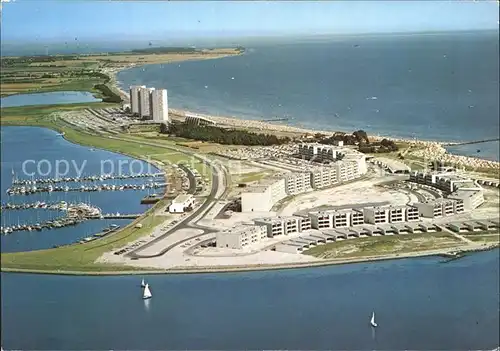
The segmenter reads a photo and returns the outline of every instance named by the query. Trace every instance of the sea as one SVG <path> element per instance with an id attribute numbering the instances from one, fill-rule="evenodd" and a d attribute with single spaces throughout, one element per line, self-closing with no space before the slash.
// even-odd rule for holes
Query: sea
<path id="1" fill-rule="evenodd" d="M 446 263 L 437 257 L 409 259 L 314 268 L 260 272 L 143 276 L 150 285 L 153 296 L 150 300 L 142 301 L 141 276 L 84 277 L 1 273 L 3 349 L 44 350 L 177 350 L 185 349 L 214 350 L 431 350 L 490 350 L 499 345 L 499 250 L 493 250 Z M 372 328 L 369 323 L 373 311 L 378 328 Z"/>
<path id="2" fill-rule="evenodd" d="M 117 75 L 123 89 L 138 84 L 168 89 L 170 107 L 205 114 L 260 120 L 278 118 L 288 118 L 287 124 L 314 129 L 351 132 L 362 128 L 369 134 L 442 141 L 471 141 L 499 138 L 499 31 L 449 33 L 352 36 L 309 41 L 265 44 L 248 47 L 244 55 L 219 59 L 141 66 L 122 71 Z M 450 148 L 452 152 L 499 161 L 499 142 L 486 143 Z"/>

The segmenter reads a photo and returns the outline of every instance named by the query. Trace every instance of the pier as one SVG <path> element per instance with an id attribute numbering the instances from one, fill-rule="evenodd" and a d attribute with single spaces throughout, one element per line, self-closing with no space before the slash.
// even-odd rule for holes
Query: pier
<path id="1" fill-rule="evenodd" d="M 489 139 L 479 140 L 464 142 L 453 142 L 444 144 L 444 146 L 457 146 L 468 145 L 484 143 L 498 141 L 500 141 L 500 138 L 493 138 Z"/>
<path id="2" fill-rule="evenodd" d="M 12 185 L 25 185 L 48 184 L 66 183 L 75 182 L 100 182 L 108 180 L 121 180 L 128 179 L 147 178 L 151 178 L 162 177 L 166 174 L 163 172 L 159 172 L 157 173 L 143 173 L 139 174 L 119 175 L 106 174 L 104 175 L 97 175 L 78 177 L 51 178 L 24 179 L 13 179 Z"/>
<path id="3" fill-rule="evenodd" d="M 274 122 L 283 121 L 287 121 L 290 119 L 288 118 L 275 118 L 273 119 L 265 119 L 258 121 L 261 122 Z"/>
<path id="4" fill-rule="evenodd" d="M 10 203 L 2 204 L 0 208 L 2 211 L 9 210 L 15 210 L 38 209 L 42 209 L 53 210 L 66 211 L 70 207 L 78 205 L 68 205 L 67 203 L 63 202 L 52 203 L 48 203 L 37 201 L 38 202 L 30 203 L 16 204 Z"/>
<path id="5" fill-rule="evenodd" d="M 38 231 L 62 228 L 69 226 L 74 226 L 86 220 L 107 219 L 135 219 L 141 216 L 141 214 L 122 214 L 118 213 L 114 214 L 94 214 L 90 213 L 90 214 L 62 216 L 54 220 L 47 221 L 42 223 L 26 224 L 20 224 L 4 227 L 0 227 L 0 232 L 5 235 L 20 231 Z M 112 226 L 116 228 L 116 225 Z"/>
<path id="6" fill-rule="evenodd" d="M 154 189 L 168 186 L 168 183 L 162 183 L 155 183 L 138 185 L 136 184 L 114 185 L 107 185 L 105 184 L 101 185 L 73 187 L 65 186 L 54 186 L 50 185 L 45 187 L 39 187 L 33 186 L 29 187 L 21 186 L 15 186 L 10 188 L 6 191 L 8 195 L 28 195 L 37 193 L 64 192 L 76 192 L 74 191 L 83 192 L 108 191 L 139 190 Z"/>

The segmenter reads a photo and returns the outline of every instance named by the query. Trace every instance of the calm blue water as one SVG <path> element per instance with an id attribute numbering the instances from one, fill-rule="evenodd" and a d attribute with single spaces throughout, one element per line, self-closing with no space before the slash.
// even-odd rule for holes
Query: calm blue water
<path id="1" fill-rule="evenodd" d="M 7 349 L 70 350 L 119 349 L 138 350 L 199 349 L 228 350 L 246 349 L 415 350 L 452 350 L 491 349 L 498 345 L 499 311 L 499 251 L 495 250 L 444 264 L 437 258 L 412 259 L 309 269 L 265 272 L 147 277 L 154 297 L 146 303 L 141 298 L 140 277 L 78 277 L 2 274 L 2 328 L 3 346 Z M 376 312 L 379 328 L 375 331 L 368 325 L 372 309 Z"/>
<path id="2" fill-rule="evenodd" d="M 291 124 L 320 129 L 352 131 L 361 128 L 372 134 L 381 134 L 400 137 L 450 141 L 497 138 L 499 134 L 499 92 L 498 33 L 480 32 L 425 35 L 380 36 L 340 38 L 335 40 L 296 44 L 279 44 L 252 48 L 243 56 L 212 60 L 137 67 L 119 73 L 118 78 L 124 88 L 137 83 L 169 90 L 169 102 L 171 107 L 215 115 L 238 116 L 253 119 L 280 117 L 292 118 Z M 483 157 L 498 159 L 498 144 L 481 145 Z"/>
<path id="3" fill-rule="evenodd" d="M 97 102 L 102 100 L 100 99 L 96 99 L 90 92 L 72 91 L 62 91 L 60 92 L 48 92 L 44 93 L 22 94 L 0 98 L 0 104 L 1 108 L 10 107 L 33 105 L 67 104 L 90 102 Z"/>
<path id="4" fill-rule="evenodd" d="M 43 201 L 48 202 L 58 202 L 63 200 L 69 203 L 84 202 L 100 207 L 103 213 L 143 213 L 149 206 L 140 204 L 140 199 L 148 194 L 148 190 L 139 190 L 91 192 L 57 192 L 23 196 L 7 196 L 6 191 L 12 184 L 12 170 L 18 178 L 31 179 L 30 173 L 37 172 L 38 165 L 41 173 L 49 173 L 45 177 L 55 177 L 57 161 L 59 161 L 61 174 L 66 170 L 61 161 L 69 161 L 68 177 L 77 175 L 76 167 L 83 170 L 82 175 L 99 175 L 102 168 L 105 173 L 120 173 L 125 174 L 147 172 L 158 172 L 157 169 L 144 162 L 117 154 L 97 149 L 93 151 L 89 148 L 68 142 L 52 130 L 33 127 L 1 127 L 1 201 L 15 203 Z M 93 234 L 114 223 L 123 226 L 131 220 L 90 220 L 73 227 L 67 227 L 62 229 L 27 232 L 17 232 L 0 236 L 2 252 L 20 251 L 47 248 L 57 245 L 70 243 Z M 2 213 L 2 226 L 41 222 L 61 216 L 63 212 L 29 209 L 20 211 L 7 210 Z M 110 181 L 105 181 L 106 184 L 132 184 L 148 182 L 148 178 Z M 37 163 L 25 163 L 25 175 L 23 171 L 23 163 L 30 159 Z M 68 183 L 68 186 L 79 186 L 80 183 Z M 163 181 L 162 177 L 155 181 Z"/>

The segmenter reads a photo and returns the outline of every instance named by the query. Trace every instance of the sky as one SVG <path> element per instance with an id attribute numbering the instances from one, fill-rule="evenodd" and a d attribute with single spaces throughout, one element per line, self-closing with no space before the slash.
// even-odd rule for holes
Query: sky
<path id="1" fill-rule="evenodd" d="M 121 40 L 130 39 L 153 40 L 169 37 L 178 38 L 269 36 L 286 36 L 371 33 L 498 29 L 498 1 L 479 0 L 421 1 L 292 1 L 169 1 L 120 1 L 28 0 L 2 0 L 2 42 L 39 42 L 59 40 Z"/>

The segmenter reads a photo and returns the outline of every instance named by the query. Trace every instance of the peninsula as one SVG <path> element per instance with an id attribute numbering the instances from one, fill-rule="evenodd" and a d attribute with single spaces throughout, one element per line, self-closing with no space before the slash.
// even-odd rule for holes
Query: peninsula
<path id="1" fill-rule="evenodd" d="M 439 254 L 454 255 L 464 252 L 489 249 L 498 245 L 499 163 L 447 154 L 442 143 L 371 136 L 363 131 L 336 133 L 233 118 L 197 115 L 189 112 L 170 109 L 168 123 L 141 120 L 128 108 L 129 96 L 116 85 L 115 73 L 121 69 L 145 64 L 216 58 L 241 54 L 243 48 L 188 51 L 163 48 L 112 54 L 2 58 L 1 96 L 34 92 L 76 90 L 89 91 L 102 98 L 103 102 L 79 104 L 2 108 L 1 125 L 34 125 L 58 130 L 68 141 L 125 154 L 151 162 L 167 174 L 167 178 L 180 185 L 171 193 L 167 193 L 149 210 L 129 225 L 105 237 L 90 242 L 37 251 L 2 254 L 2 271 L 13 271 L 66 274 L 118 274 L 175 273 L 290 268 Z"/>

